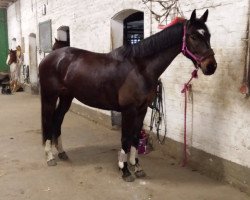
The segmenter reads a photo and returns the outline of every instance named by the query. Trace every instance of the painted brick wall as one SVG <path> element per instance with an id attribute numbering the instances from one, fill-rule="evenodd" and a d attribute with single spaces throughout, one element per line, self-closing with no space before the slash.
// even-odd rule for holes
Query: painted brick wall
<path id="1" fill-rule="evenodd" d="M 205 76 L 199 71 L 199 79 L 193 81 L 193 104 L 191 100 L 188 105 L 188 144 L 199 149 L 245 166 L 250 167 L 250 137 L 249 139 L 250 123 L 249 113 L 250 107 L 250 100 L 243 98 L 238 91 L 242 81 L 243 70 L 245 62 L 246 40 L 245 42 L 246 35 L 249 1 L 195 1 L 197 0 L 187 1 L 182 0 L 180 3 L 186 17 L 188 18 L 192 10 L 196 8 L 198 16 L 202 15 L 206 8 L 209 8 L 208 26 L 211 32 L 211 44 L 215 51 L 218 68 L 215 74 L 210 77 Z M 167 112 L 168 136 L 178 141 L 183 141 L 183 122 L 184 98 L 180 91 L 184 83 L 188 80 L 193 69 L 192 63 L 181 55 L 176 59 L 162 76 L 166 92 L 166 101 L 165 103 Z M 149 123 L 149 114 L 147 117 L 147 123 Z"/>
<path id="2" fill-rule="evenodd" d="M 250 127 L 250 100 L 242 97 L 238 91 L 241 84 L 245 59 L 246 35 L 249 0 L 210 0 L 206 1 L 198 0 L 181 0 L 180 3 L 185 17 L 189 17 L 193 9 L 197 8 L 197 16 L 202 15 L 205 9 L 209 8 L 208 25 L 212 34 L 211 43 L 215 52 L 218 64 L 218 68 L 215 75 L 208 77 L 204 76 L 199 71 L 199 79 L 193 81 L 193 102 L 189 100 L 188 121 L 188 143 L 194 147 L 242 165 L 250 167 L 250 139 L 249 135 Z M 31 32 L 36 34 L 38 44 L 38 23 L 51 19 L 52 23 L 53 37 L 56 37 L 56 29 L 63 25 L 70 27 L 71 40 L 71 46 L 99 52 L 109 52 L 111 47 L 110 20 L 115 14 L 125 9 L 135 9 L 145 12 L 145 36 L 149 36 L 152 28 L 152 32 L 158 32 L 156 21 L 153 18 L 151 28 L 151 23 L 149 11 L 140 0 L 94 0 L 90 1 L 76 0 L 66 1 L 68 0 L 42 0 L 32 1 L 20 0 L 21 10 L 21 19 L 22 35 L 25 39 L 25 44 L 28 48 L 28 36 Z M 192 63 L 182 55 L 180 54 L 173 62 L 162 76 L 166 92 L 166 98 L 165 102 L 167 113 L 168 137 L 178 141 L 183 141 L 183 104 L 184 98 L 180 92 L 182 88 L 183 83 L 188 80 L 193 69 Z M 14 4 L 8 8 L 9 38 L 15 37 L 20 38 L 15 28 L 15 20 L 16 16 L 15 12 L 16 6 Z M 42 15 L 42 7 L 44 3 L 47 8 L 47 15 Z M 149 126 L 150 110 L 145 121 L 145 128 Z M 26 50 L 25 55 L 25 62 L 28 63 L 28 53 Z M 44 55 L 38 52 L 38 60 L 42 59 Z"/>
<path id="3" fill-rule="evenodd" d="M 20 22 L 20 12 L 16 12 L 16 9 L 18 5 L 18 3 L 15 3 L 17 4 L 13 4 L 10 8 L 9 6 L 7 14 L 8 24 L 8 37 L 9 49 L 14 48 L 12 47 L 16 45 L 21 43 L 21 34 L 20 29 L 21 31 Z M 13 44 L 12 39 L 15 38 L 16 38 L 16 43 L 17 44 Z"/>

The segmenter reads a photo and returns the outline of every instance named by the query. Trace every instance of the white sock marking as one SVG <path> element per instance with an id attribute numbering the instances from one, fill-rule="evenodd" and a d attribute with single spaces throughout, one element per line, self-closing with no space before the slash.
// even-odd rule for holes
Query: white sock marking
<path id="1" fill-rule="evenodd" d="M 130 153 L 130 162 L 133 166 L 134 165 L 136 164 L 136 160 L 134 160 L 138 157 L 137 150 L 135 147 L 131 146 Z"/>
<path id="2" fill-rule="evenodd" d="M 45 153 L 47 157 L 47 161 L 53 160 L 54 158 L 52 151 L 52 149 L 51 140 L 46 140 L 45 147 Z"/>
<path id="3" fill-rule="evenodd" d="M 123 149 L 121 149 L 120 154 L 122 154 L 118 156 L 118 165 L 120 169 L 123 169 L 124 167 L 124 162 L 126 162 L 127 156 L 127 155 Z"/>

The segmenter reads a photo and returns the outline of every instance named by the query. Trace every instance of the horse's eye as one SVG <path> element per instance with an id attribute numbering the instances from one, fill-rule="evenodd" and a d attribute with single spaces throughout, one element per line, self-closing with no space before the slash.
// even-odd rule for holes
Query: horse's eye
<path id="1" fill-rule="evenodd" d="M 189 37 L 193 40 L 196 40 L 198 38 L 194 35 L 192 35 Z"/>

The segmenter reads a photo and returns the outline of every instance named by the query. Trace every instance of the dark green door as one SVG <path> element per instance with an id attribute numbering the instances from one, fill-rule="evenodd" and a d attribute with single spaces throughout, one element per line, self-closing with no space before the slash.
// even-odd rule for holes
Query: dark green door
<path id="1" fill-rule="evenodd" d="M 6 9 L 0 9 L 0 71 L 8 71 L 8 66 L 6 65 L 6 61 L 8 53 L 8 48 L 7 25 Z"/>

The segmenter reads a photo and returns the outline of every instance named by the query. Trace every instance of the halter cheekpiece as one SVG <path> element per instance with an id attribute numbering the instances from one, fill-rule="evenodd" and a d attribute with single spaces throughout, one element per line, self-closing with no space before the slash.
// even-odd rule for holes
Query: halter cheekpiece
<path id="1" fill-rule="evenodd" d="M 184 23 L 183 39 L 182 44 L 182 51 L 183 55 L 188 56 L 189 56 L 193 59 L 199 64 L 201 64 L 202 61 L 208 57 L 215 54 L 214 53 L 214 52 L 212 48 L 209 48 L 204 55 L 201 56 L 197 55 L 196 55 L 189 50 L 186 44 L 186 39 L 187 27 L 187 23 Z"/>

